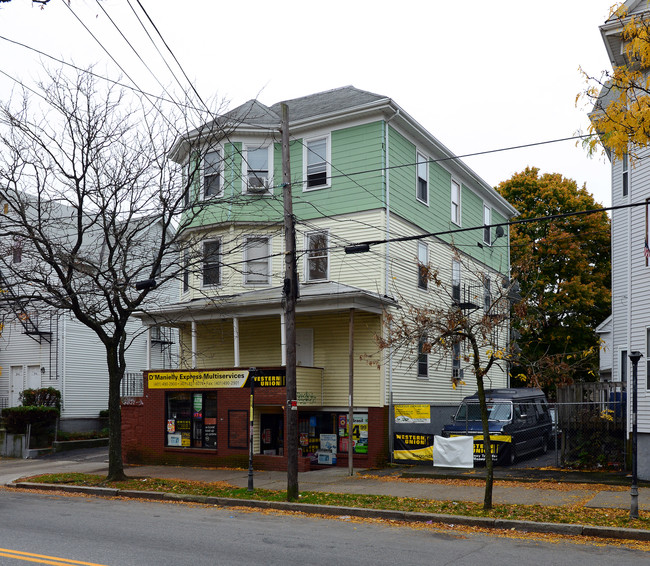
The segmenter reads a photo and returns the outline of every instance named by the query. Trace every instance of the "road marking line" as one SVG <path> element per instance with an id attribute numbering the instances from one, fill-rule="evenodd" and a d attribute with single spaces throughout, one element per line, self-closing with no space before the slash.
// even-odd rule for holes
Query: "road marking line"
<path id="1" fill-rule="evenodd" d="M 72 564 L 87 566 L 106 566 L 99 564 L 56 557 L 25 552 L 15 550 L 0 548 L 0 556 L 12 558 L 20 560 L 35 562 L 57 566 L 68 566 Z"/>

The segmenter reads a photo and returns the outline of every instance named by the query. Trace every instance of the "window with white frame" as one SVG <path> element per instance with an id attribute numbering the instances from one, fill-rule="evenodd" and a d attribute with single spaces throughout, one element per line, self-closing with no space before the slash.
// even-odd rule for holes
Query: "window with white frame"
<path id="1" fill-rule="evenodd" d="M 628 154 L 624 153 L 622 157 L 622 196 L 628 196 L 629 188 L 629 173 L 628 158 Z"/>
<path id="2" fill-rule="evenodd" d="M 206 153 L 203 160 L 203 199 L 214 197 L 223 195 L 222 176 L 222 170 L 223 162 L 221 149 L 213 149 Z"/>
<path id="3" fill-rule="evenodd" d="M 329 136 L 326 136 L 313 139 L 306 140 L 304 144 L 303 157 L 303 166 L 305 173 L 305 189 L 311 189 L 321 188 L 329 186 L 331 174 L 330 169 L 330 140 Z"/>
<path id="4" fill-rule="evenodd" d="M 460 366 L 461 368 L 461 349 L 460 342 L 453 343 L 452 354 L 452 378 L 457 379 L 461 378 Z"/>
<path id="5" fill-rule="evenodd" d="M 492 244 L 491 234 L 491 230 L 490 226 L 492 222 L 491 217 L 491 208 L 484 204 L 483 213 L 483 222 L 484 226 L 483 233 L 483 239 L 485 244 L 490 245 Z"/>
<path id="6" fill-rule="evenodd" d="M 272 184 L 271 178 L 272 164 L 272 146 L 245 146 L 243 166 L 244 172 L 244 188 L 246 193 L 253 193 L 257 194 L 270 192 L 270 188 Z"/>
<path id="7" fill-rule="evenodd" d="M 650 328 L 646 328 L 646 389 L 650 391 Z"/>
<path id="8" fill-rule="evenodd" d="M 428 378 L 428 358 L 429 346 L 427 340 L 427 336 L 425 335 L 419 338 L 418 346 L 417 374 L 418 378 Z"/>
<path id="9" fill-rule="evenodd" d="M 428 160 L 425 156 L 418 152 L 417 155 L 417 180 L 416 195 L 417 199 L 425 204 L 428 204 L 429 189 L 428 188 Z"/>
<path id="10" fill-rule="evenodd" d="M 221 239 L 203 241 L 203 254 L 202 277 L 202 284 L 204 287 L 211 286 L 217 286 L 221 284 Z"/>
<path id="11" fill-rule="evenodd" d="M 182 276 L 182 290 L 184 294 L 189 291 L 190 274 L 189 271 L 189 251 L 185 250 L 183 253 Z"/>
<path id="12" fill-rule="evenodd" d="M 645 206 L 645 235 L 644 248 L 645 264 L 647 268 L 650 263 L 650 198 L 646 199 Z"/>
<path id="13" fill-rule="evenodd" d="M 489 276 L 486 272 L 483 277 L 483 305 L 485 313 L 489 312 L 492 304 L 491 291 L 491 281 Z"/>
<path id="14" fill-rule="evenodd" d="M 266 237 L 248 237 L 245 242 L 244 251 L 244 283 L 251 285 L 266 285 L 270 284 L 271 275 L 270 238 Z"/>
<path id="15" fill-rule="evenodd" d="M 459 304 L 461 299 L 461 262 L 453 258 L 452 263 L 452 299 L 455 304 Z"/>
<path id="16" fill-rule="evenodd" d="M 305 281 L 320 281 L 329 279 L 328 234 L 325 230 L 306 234 L 306 249 L 307 247 Z"/>
<path id="17" fill-rule="evenodd" d="M 14 236 L 12 244 L 12 263 L 17 264 L 22 262 L 23 242 L 22 238 L 18 237 L 19 236 Z"/>
<path id="18" fill-rule="evenodd" d="M 425 290 L 428 288 L 429 270 L 429 266 L 428 247 L 426 243 L 422 242 L 418 242 L 418 288 Z"/>
<path id="19" fill-rule="evenodd" d="M 459 183 L 452 179 L 451 184 L 451 221 L 459 226 L 461 223 L 461 187 Z"/>

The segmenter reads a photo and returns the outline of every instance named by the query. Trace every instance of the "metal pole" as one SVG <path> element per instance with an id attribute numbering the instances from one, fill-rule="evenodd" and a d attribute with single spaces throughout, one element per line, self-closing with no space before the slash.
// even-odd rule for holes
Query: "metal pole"
<path id="1" fill-rule="evenodd" d="M 630 491 L 631 498 L 630 513 L 630 519 L 639 519 L 638 502 L 637 464 L 637 369 L 638 363 L 642 355 L 639 351 L 632 351 L 629 355 L 632 365 L 632 412 L 631 416 L 632 422 L 632 483 Z"/>
<path id="2" fill-rule="evenodd" d="M 354 399 L 353 395 L 354 377 L 354 309 L 350 309 L 349 320 L 349 398 L 348 421 L 348 469 L 350 477 L 354 475 L 353 460 L 353 442 L 352 438 L 353 430 Z"/>
<path id="3" fill-rule="evenodd" d="M 254 426 L 254 385 L 256 369 L 254 366 L 249 369 L 250 391 L 249 420 L 249 458 L 248 481 L 248 491 L 251 492 L 254 490 L 253 469 L 253 458 L 254 450 L 253 446 Z"/>

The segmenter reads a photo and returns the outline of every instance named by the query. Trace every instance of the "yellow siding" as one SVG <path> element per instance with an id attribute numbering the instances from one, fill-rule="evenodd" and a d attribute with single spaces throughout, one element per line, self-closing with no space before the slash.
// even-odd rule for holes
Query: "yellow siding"
<path id="1" fill-rule="evenodd" d="M 349 327 L 349 311 L 338 313 L 308 316 L 301 315 L 298 319 L 297 326 L 305 328 L 314 328 L 314 365 L 324 368 L 324 385 L 323 406 L 347 406 L 349 389 L 349 357 L 348 353 Z M 379 315 L 355 311 L 354 374 L 354 406 L 375 407 L 383 405 L 383 370 L 375 363 L 379 360 L 378 349 L 374 338 L 381 328 Z"/>

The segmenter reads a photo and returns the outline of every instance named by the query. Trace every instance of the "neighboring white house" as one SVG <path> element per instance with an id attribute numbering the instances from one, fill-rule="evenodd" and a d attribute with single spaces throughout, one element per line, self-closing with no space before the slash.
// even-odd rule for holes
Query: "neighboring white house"
<path id="1" fill-rule="evenodd" d="M 601 381 L 611 381 L 612 377 L 612 363 L 613 359 L 612 352 L 613 341 L 612 330 L 612 316 L 610 315 L 594 330 L 600 339 L 599 374 Z"/>
<path id="2" fill-rule="evenodd" d="M 611 222 L 612 292 L 612 316 L 599 326 L 606 335 L 608 326 L 611 333 L 611 348 L 602 352 L 601 368 L 611 366 L 611 380 L 626 382 L 630 391 L 632 367 L 629 357 L 630 352 L 638 351 L 644 356 L 638 364 L 638 474 L 641 479 L 650 480 L 650 300 L 650 263 L 644 252 L 644 246 L 650 232 L 650 164 L 648 148 L 636 149 L 636 153 L 641 158 L 634 161 L 624 158 L 619 160 L 610 154 L 612 173 L 612 206 L 640 203 L 642 205 L 612 211 Z M 620 20 L 610 17 L 600 29 L 612 66 L 621 66 L 627 63 L 624 53 Z M 628 0 L 625 4 L 628 16 L 650 12 L 647 0 Z M 600 105 L 606 107 L 610 93 L 602 90 Z M 631 397 L 629 393 L 627 397 L 629 416 Z"/>
<path id="3" fill-rule="evenodd" d="M 38 256 L 30 255 L 28 241 L 17 237 L 5 239 L 1 245 L 0 288 L 0 321 L 2 325 L 0 336 L 0 408 L 21 405 L 20 395 L 25 389 L 53 387 L 62 393 L 61 421 L 63 429 L 82 429 L 99 417 L 99 412 L 108 408 L 108 390 L 109 382 L 105 347 L 93 331 L 78 321 L 70 312 L 50 306 L 36 298 L 26 299 L 31 285 L 11 273 L 20 270 L 27 274 L 32 270 L 45 270 L 38 262 Z M 135 319 L 127 325 L 127 346 L 126 353 L 127 373 L 140 373 L 152 363 L 157 367 L 172 368 L 177 367 L 178 347 L 178 332 L 169 328 L 153 327 L 148 331 Z M 48 235 L 51 241 L 63 241 L 74 233 L 69 206 L 55 205 L 48 211 L 60 220 L 50 224 L 56 228 Z M 99 232 L 99 240 L 91 238 L 91 243 L 84 248 L 83 262 L 90 272 L 106 262 Z M 4 208 L 2 219 L 4 232 L 11 224 L 9 206 Z M 159 233 L 159 225 L 153 221 L 144 232 L 155 238 Z M 158 293 L 164 302 L 169 296 L 162 288 Z M 122 390 L 132 382 L 125 379 Z M 11 281 L 24 281 L 17 286 Z"/>

